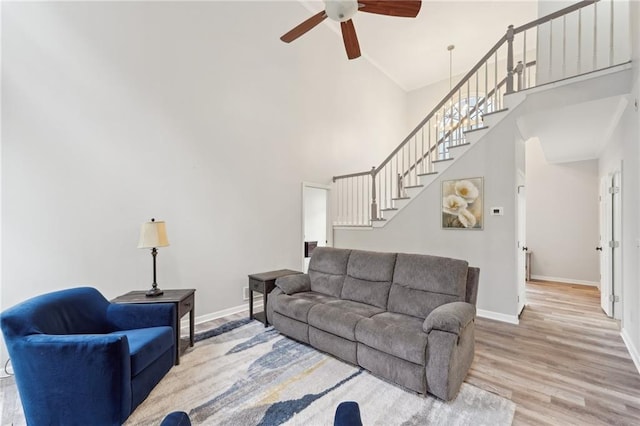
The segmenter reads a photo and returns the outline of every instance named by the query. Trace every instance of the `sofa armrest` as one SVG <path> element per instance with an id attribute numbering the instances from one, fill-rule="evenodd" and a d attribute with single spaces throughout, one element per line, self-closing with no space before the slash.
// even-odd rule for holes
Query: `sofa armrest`
<path id="1" fill-rule="evenodd" d="M 175 311 L 176 307 L 174 303 L 133 304 L 113 303 L 107 309 L 107 320 L 114 330 L 127 330 L 161 326 L 168 326 L 172 327 L 175 333 L 177 328 Z"/>
<path id="2" fill-rule="evenodd" d="M 57 335 L 35 334 L 16 339 L 9 343 L 15 376 L 27 419 L 28 424 L 121 424 L 129 415 L 132 408 L 131 372 L 129 345 L 126 336 L 118 335 Z M 42 392 L 50 388 L 55 388 L 55 392 Z"/>
<path id="3" fill-rule="evenodd" d="M 423 329 L 427 334 L 434 330 L 436 330 L 459 334 L 468 324 L 474 320 L 476 313 L 476 309 L 474 305 L 464 302 L 452 302 L 440 306 L 435 309 L 428 315 L 423 324 Z"/>
<path id="4" fill-rule="evenodd" d="M 295 274 L 278 278 L 275 283 L 276 286 L 281 289 L 284 293 L 289 295 L 292 294 L 311 290 L 310 283 L 310 279 L 308 274 Z"/>

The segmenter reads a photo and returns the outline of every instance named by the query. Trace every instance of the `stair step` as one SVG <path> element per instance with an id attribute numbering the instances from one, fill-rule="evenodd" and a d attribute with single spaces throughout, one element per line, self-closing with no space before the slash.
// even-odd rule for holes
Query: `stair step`
<path id="1" fill-rule="evenodd" d="M 376 219 L 371 219 L 372 222 L 382 222 L 388 220 L 383 218 L 378 218 Z"/>
<path id="2" fill-rule="evenodd" d="M 381 209 L 381 217 L 385 219 L 385 220 L 389 220 L 395 216 L 400 209 L 396 207 L 393 208 Z"/>
<path id="3" fill-rule="evenodd" d="M 452 157 L 449 158 L 436 160 L 435 159 L 432 163 L 439 163 L 443 162 L 452 161 L 455 159 Z"/>
<path id="4" fill-rule="evenodd" d="M 421 188 L 425 185 L 417 184 L 419 185 L 412 185 L 406 186 L 403 188 L 408 189 L 417 188 Z"/>
<path id="5" fill-rule="evenodd" d="M 439 172 L 443 172 L 450 166 L 451 162 L 453 162 L 454 158 L 450 156 L 450 158 L 443 159 L 441 160 L 437 160 L 433 162 L 434 170 Z"/>
<path id="6" fill-rule="evenodd" d="M 436 171 L 432 171 L 434 172 L 425 173 L 418 175 L 420 181 L 422 185 L 426 186 L 432 183 L 437 177 L 438 172 Z"/>
<path id="7" fill-rule="evenodd" d="M 482 126 L 484 127 L 479 127 L 477 128 L 464 131 L 463 132 L 464 135 L 468 135 L 467 134 L 479 131 L 484 130 L 489 128 L 489 126 Z"/>
<path id="8" fill-rule="evenodd" d="M 472 144 L 470 142 L 467 142 L 453 146 L 451 146 L 450 145 L 449 150 L 462 147 L 466 147 Z"/>
<path id="9" fill-rule="evenodd" d="M 409 197 L 396 197 L 398 198 L 394 198 L 390 199 L 393 201 L 408 200 L 411 198 Z"/>
<path id="10" fill-rule="evenodd" d="M 509 108 L 503 108 L 498 110 L 497 110 L 482 114 L 483 117 L 491 116 L 492 115 L 497 114 L 508 111 Z"/>

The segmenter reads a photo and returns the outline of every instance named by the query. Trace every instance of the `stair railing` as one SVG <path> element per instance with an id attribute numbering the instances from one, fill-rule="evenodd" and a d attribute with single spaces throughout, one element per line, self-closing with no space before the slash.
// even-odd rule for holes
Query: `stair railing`
<path id="1" fill-rule="evenodd" d="M 371 226 L 372 221 L 381 220 L 382 212 L 396 209 L 396 202 L 407 198 L 406 189 L 419 185 L 421 176 L 435 174 L 435 163 L 450 160 L 449 150 L 465 144 L 464 133 L 482 127 L 482 116 L 503 109 L 503 95 L 527 89 L 537 85 L 581 74 L 614 65 L 614 6 L 611 0 L 607 14 L 598 15 L 598 0 L 585 0 L 516 28 L 512 24 L 499 40 L 408 135 L 379 166 L 367 171 L 334 177 L 334 226 Z M 607 53 L 608 63 L 603 62 L 598 44 L 598 32 L 608 31 L 609 43 Z M 575 32 L 577 45 L 568 46 L 567 35 Z M 545 78 L 538 78 L 541 59 L 544 66 Z M 577 49 L 577 64 L 570 62 L 575 55 Z M 588 51 L 592 55 L 587 62 L 585 55 Z M 562 38 L 553 35 L 560 30 Z M 547 53 L 544 58 L 539 57 L 542 51 Z M 540 43 L 545 43 L 542 50 Z"/>

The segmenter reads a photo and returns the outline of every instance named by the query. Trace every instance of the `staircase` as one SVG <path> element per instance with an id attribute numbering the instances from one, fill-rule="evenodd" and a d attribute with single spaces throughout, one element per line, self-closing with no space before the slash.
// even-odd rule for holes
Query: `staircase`
<path id="1" fill-rule="evenodd" d="M 428 187 L 439 182 L 438 177 L 476 144 L 481 143 L 487 134 L 514 110 L 523 97 L 515 94 L 544 84 L 585 74 L 629 61 L 624 52 L 616 55 L 614 43 L 615 27 L 614 1 L 604 2 L 589 0 L 580 2 L 516 28 L 509 26 L 506 33 L 450 91 L 380 165 L 367 171 L 333 177 L 333 227 L 360 228 L 382 228 Z M 608 39 L 610 43 L 602 43 L 601 38 Z M 566 42 L 574 38 L 578 41 L 573 43 Z"/>

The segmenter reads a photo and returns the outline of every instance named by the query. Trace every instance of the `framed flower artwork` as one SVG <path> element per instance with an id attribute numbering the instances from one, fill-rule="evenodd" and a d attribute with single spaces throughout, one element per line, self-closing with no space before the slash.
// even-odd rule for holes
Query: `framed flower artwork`
<path id="1" fill-rule="evenodd" d="M 483 230 L 483 177 L 453 180 L 447 180 L 442 182 L 442 229 L 468 229 Z"/>

